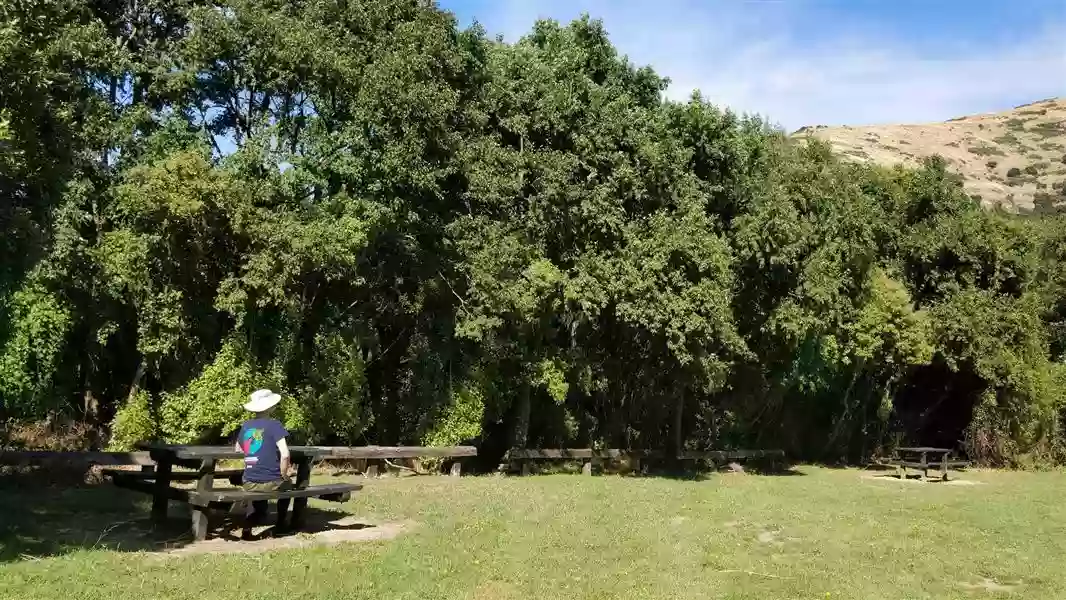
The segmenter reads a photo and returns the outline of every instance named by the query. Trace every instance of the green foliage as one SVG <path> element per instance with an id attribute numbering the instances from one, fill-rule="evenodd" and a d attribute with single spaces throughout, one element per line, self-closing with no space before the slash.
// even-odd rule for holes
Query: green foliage
<path id="1" fill-rule="evenodd" d="M 175 443 L 190 443 L 232 435 L 250 415 L 243 408 L 252 389 L 269 388 L 282 395 L 283 400 L 277 409 L 279 418 L 290 430 L 298 430 L 306 424 L 303 408 L 281 387 L 278 374 L 259 372 L 250 361 L 245 349 L 238 342 L 230 341 L 224 345 L 211 364 L 207 365 L 201 374 L 182 389 L 164 394 L 160 404 L 161 430 L 164 438 Z"/>
<path id="2" fill-rule="evenodd" d="M 373 423 L 373 416 L 366 400 L 366 366 L 356 346 L 336 333 L 317 335 L 311 366 L 303 393 L 298 396 L 301 408 L 307 422 L 307 434 L 311 439 L 322 440 L 335 439 L 345 444 L 354 445 Z"/>
<path id="3" fill-rule="evenodd" d="M 53 396 L 54 384 L 62 364 L 61 359 L 70 335 L 72 320 L 69 308 L 55 295 L 32 283 L 12 294 L 9 307 L 0 307 L 10 320 L 0 331 L 7 333 L 0 349 L 0 406 L 8 414 L 32 418 L 41 418 L 48 413 L 62 407 L 62 399 Z"/>
<path id="4" fill-rule="evenodd" d="M 848 354 L 858 359 L 877 364 L 891 372 L 900 367 L 925 364 L 931 360 L 935 349 L 932 337 L 932 324 L 927 311 L 915 310 L 913 302 L 905 286 L 878 269 L 874 274 L 866 297 L 853 321 L 844 326 L 849 338 Z"/>
<path id="5" fill-rule="evenodd" d="M 483 394 L 475 384 L 459 385 L 452 394 L 451 403 L 442 409 L 434 422 L 433 428 L 423 436 L 422 443 L 428 446 L 451 446 L 467 443 L 481 436 L 485 405 Z"/>
<path id="6" fill-rule="evenodd" d="M 567 380 L 566 365 L 557 360 L 543 360 L 537 366 L 537 372 L 534 379 L 535 382 L 544 387 L 550 397 L 557 403 L 564 403 L 569 389 L 569 384 Z"/>
<path id="7" fill-rule="evenodd" d="M 1062 224 L 1051 196 L 1040 196 L 1033 220 L 982 211 L 941 158 L 929 158 L 917 169 L 886 169 L 840 161 L 824 143 L 791 140 L 762 121 L 710 105 L 697 91 L 684 103 L 663 99 L 667 80 L 619 55 L 601 23 L 586 16 L 568 24 L 540 20 L 515 44 L 490 41 L 479 27 L 459 31 L 454 17 L 430 3 L 375 0 L 358 3 L 233 1 L 220 8 L 196 2 L 149 2 L 132 6 L 58 0 L 5 6 L 0 35 L 0 68 L 11 91 L 0 98 L 0 417 L 35 418 L 57 411 L 95 422 L 110 414 L 114 448 L 154 436 L 176 442 L 221 441 L 245 418 L 241 405 L 258 386 L 283 391 L 286 423 L 303 439 L 326 443 L 452 443 L 478 437 L 489 447 L 525 444 L 699 448 L 756 443 L 783 447 L 795 456 L 862 459 L 895 434 L 923 443 L 954 443 L 968 430 L 972 453 L 995 463 L 1055 455 L 1062 382 L 1056 366 L 1066 354 L 1066 292 Z M 943 405 L 926 381 L 936 375 L 956 391 L 942 428 L 925 426 L 926 407 Z M 1045 164 L 1008 171 L 1011 183 L 1022 184 Z M 974 155 L 1001 156 L 994 146 L 974 146 Z"/>
<path id="8" fill-rule="evenodd" d="M 133 450 L 136 443 L 144 441 L 155 440 L 158 436 L 157 420 L 153 414 L 150 395 L 145 391 L 140 389 L 133 397 L 128 399 L 116 412 L 110 426 L 111 436 L 108 446 L 108 451 L 128 451 Z"/>

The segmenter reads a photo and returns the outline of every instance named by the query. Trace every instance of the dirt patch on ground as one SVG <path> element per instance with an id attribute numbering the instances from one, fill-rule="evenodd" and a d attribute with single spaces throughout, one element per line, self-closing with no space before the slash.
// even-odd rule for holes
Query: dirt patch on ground
<path id="1" fill-rule="evenodd" d="M 965 582 L 959 583 L 959 586 L 969 591 L 997 593 L 1012 593 L 1018 591 L 1022 582 L 1005 583 L 1001 583 L 983 576 L 979 581 L 975 583 Z"/>
<path id="2" fill-rule="evenodd" d="M 861 476 L 861 479 L 875 481 L 884 481 L 900 483 L 919 484 L 921 485 L 930 484 L 952 486 L 971 486 L 984 485 L 984 482 L 961 479 L 950 479 L 947 481 L 941 481 L 938 479 L 926 479 L 910 477 L 900 479 L 893 474 L 879 475 L 866 474 Z"/>
<path id="3" fill-rule="evenodd" d="M 246 541 L 231 537 L 216 538 L 190 544 L 162 552 L 167 556 L 177 556 L 207 554 L 237 554 L 258 553 L 281 549 L 301 548 L 320 545 L 333 545 L 343 543 L 376 541 L 393 539 L 415 528 L 415 522 L 382 523 L 372 524 L 351 516 L 328 522 L 328 526 L 316 531 L 280 536 L 269 535 L 269 528 L 262 528 L 252 531 L 256 539 Z"/>

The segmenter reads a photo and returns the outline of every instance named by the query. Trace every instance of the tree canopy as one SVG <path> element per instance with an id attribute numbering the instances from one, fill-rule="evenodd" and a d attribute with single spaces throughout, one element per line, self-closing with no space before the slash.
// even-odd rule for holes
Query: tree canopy
<path id="1" fill-rule="evenodd" d="M 479 443 L 490 452 L 513 446 L 596 446 L 673 449 L 772 446 L 815 460 L 859 460 L 899 440 L 964 447 L 973 458 L 997 465 L 1062 460 L 1066 335 L 1065 220 L 1057 215 L 1019 216 L 981 210 L 937 157 L 915 170 L 846 163 L 820 143 L 792 140 L 766 122 L 711 105 L 697 91 L 685 103 L 665 99 L 666 79 L 618 54 L 601 23 L 586 16 L 569 24 L 541 20 L 515 44 L 491 39 L 478 25 L 462 30 L 452 15 L 422 0 L 197 0 L 102 3 L 85 0 L 10 0 L 0 11 L 0 359 L 0 418 L 25 421 L 59 413 L 105 426 L 115 448 L 146 438 L 188 442 L 224 439 L 240 424 L 241 398 L 262 385 L 284 393 L 284 420 L 307 441 L 347 443 Z"/>

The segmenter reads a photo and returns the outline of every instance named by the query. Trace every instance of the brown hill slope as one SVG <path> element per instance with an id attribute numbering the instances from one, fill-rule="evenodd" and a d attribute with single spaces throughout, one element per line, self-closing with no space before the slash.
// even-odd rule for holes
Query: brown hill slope
<path id="1" fill-rule="evenodd" d="M 1003 112 L 960 117 L 946 122 L 914 125 L 886 125 L 862 127 L 845 126 L 841 127 L 809 126 L 796 131 L 793 136 L 812 136 L 828 141 L 838 152 L 852 159 L 888 165 L 899 163 L 914 165 L 924 156 L 939 154 L 947 160 L 953 170 L 963 177 L 965 189 L 986 206 L 1003 206 L 1006 210 L 1046 212 L 1066 203 L 1066 98 L 1056 98 L 1025 105 Z"/>

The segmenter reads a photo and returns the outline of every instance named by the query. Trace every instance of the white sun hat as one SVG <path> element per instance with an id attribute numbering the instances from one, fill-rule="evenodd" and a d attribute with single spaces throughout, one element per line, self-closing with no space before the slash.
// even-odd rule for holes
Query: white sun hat
<path id="1" fill-rule="evenodd" d="M 244 404 L 244 408 L 251 412 L 261 412 L 265 411 L 279 403 L 281 399 L 280 395 L 268 389 L 261 389 L 252 393 L 248 402 Z"/>

